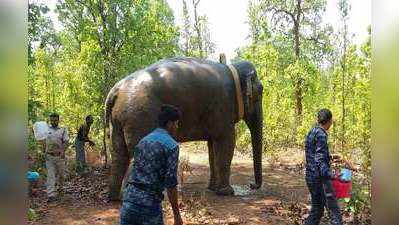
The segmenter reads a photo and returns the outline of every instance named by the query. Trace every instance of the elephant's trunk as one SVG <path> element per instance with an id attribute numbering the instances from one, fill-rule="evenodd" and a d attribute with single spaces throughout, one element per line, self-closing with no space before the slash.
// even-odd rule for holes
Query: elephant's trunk
<path id="1" fill-rule="evenodd" d="M 253 112 L 246 122 L 250 130 L 252 143 L 253 159 L 254 164 L 254 168 L 255 184 L 251 185 L 252 189 L 257 189 L 261 187 L 262 183 L 262 140 L 263 134 L 262 129 L 263 125 L 263 121 L 262 102 L 261 100 L 254 104 Z"/>

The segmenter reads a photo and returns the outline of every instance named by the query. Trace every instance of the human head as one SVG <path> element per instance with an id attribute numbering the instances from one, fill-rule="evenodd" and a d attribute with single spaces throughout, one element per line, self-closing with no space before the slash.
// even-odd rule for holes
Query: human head
<path id="1" fill-rule="evenodd" d="M 91 115 L 87 115 L 89 116 L 86 116 L 85 120 L 87 125 L 89 125 L 90 126 L 93 122 L 93 116 Z"/>
<path id="2" fill-rule="evenodd" d="M 181 117 L 181 113 L 179 109 L 178 110 L 175 106 L 169 105 L 162 105 L 161 107 L 161 111 L 158 116 L 159 127 L 166 129 L 167 131 L 173 135 L 175 135 L 177 131 L 178 125 L 178 121 L 179 121 Z"/>
<path id="3" fill-rule="evenodd" d="M 58 127 L 59 121 L 59 114 L 55 113 L 51 113 L 49 117 L 50 123 L 51 126 L 55 128 Z"/>
<path id="4" fill-rule="evenodd" d="M 333 121 L 332 118 L 332 114 L 330 110 L 325 108 L 319 110 L 317 115 L 318 123 L 326 130 L 328 130 L 331 126 Z"/>

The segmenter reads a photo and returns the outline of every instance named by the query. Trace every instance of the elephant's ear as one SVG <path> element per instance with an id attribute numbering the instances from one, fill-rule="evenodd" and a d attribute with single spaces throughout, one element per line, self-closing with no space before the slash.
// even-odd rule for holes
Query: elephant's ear
<path id="1" fill-rule="evenodd" d="M 255 71 L 252 71 L 246 75 L 246 81 L 245 96 L 246 104 L 247 102 L 248 111 L 252 111 L 253 101 L 253 85 L 252 81 L 254 76 L 255 76 Z"/>

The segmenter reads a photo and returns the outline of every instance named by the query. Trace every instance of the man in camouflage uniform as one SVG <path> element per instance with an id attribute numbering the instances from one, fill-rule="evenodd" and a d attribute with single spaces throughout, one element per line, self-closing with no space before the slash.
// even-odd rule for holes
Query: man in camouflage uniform
<path id="1" fill-rule="evenodd" d="M 158 117 L 159 121 L 159 127 L 142 139 L 134 149 L 134 159 L 127 186 L 124 192 L 123 201 L 120 213 L 120 225 L 163 225 L 163 219 L 161 203 L 164 197 L 162 193 L 165 188 L 174 213 L 175 225 L 181 225 L 182 221 L 178 207 L 177 186 L 177 174 L 179 151 L 179 147 L 177 142 L 173 138 L 177 130 L 180 113 L 175 107 L 169 105 L 165 105 L 161 107 L 161 112 Z"/>
<path id="2" fill-rule="evenodd" d="M 324 206 L 328 209 L 332 225 L 342 225 L 342 218 L 332 186 L 331 180 L 333 176 L 330 171 L 330 162 L 331 158 L 328 147 L 327 141 L 328 135 L 327 131 L 332 126 L 332 114 L 330 110 L 326 109 L 321 109 L 318 113 L 318 125 L 311 129 L 306 138 L 306 182 L 311 195 L 311 210 L 309 215 L 305 222 L 305 225 L 318 225 L 324 213 Z"/>
<path id="3" fill-rule="evenodd" d="M 61 128 L 58 126 L 59 120 L 59 115 L 55 113 L 50 115 L 50 125 L 47 137 L 45 140 L 45 153 L 47 173 L 47 195 L 50 202 L 55 200 L 58 194 L 56 186 L 60 187 L 63 183 L 65 170 L 65 151 L 68 145 L 68 132 L 66 128 Z"/>

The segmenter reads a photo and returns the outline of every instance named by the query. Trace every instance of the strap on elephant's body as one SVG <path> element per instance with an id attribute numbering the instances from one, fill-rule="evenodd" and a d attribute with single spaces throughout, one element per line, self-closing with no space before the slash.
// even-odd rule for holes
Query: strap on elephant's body
<path id="1" fill-rule="evenodd" d="M 227 65 L 232 73 L 235 85 L 237 102 L 238 108 L 238 120 L 240 120 L 243 118 L 244 114 L 244 106 L 242 96 L 241 85 L 238 73 L 236 69 L 233 65 Z"/>

